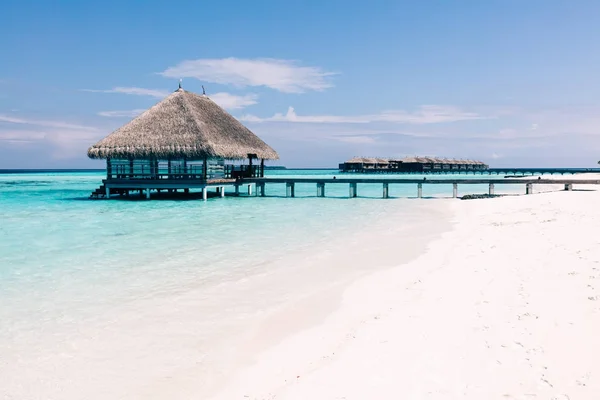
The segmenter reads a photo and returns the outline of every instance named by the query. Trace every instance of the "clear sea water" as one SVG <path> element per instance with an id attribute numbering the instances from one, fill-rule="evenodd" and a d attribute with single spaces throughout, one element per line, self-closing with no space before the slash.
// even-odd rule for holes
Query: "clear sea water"
<path id="1" fill-rule="evenodd" d="M 200 393 L 222 378 L 238 357 L 249 332 L 259 332 L 260 318 L 285 303 L 374 268 L 398 264 L 405 254 L 419 252 L 437 218 L 435 201 L 407 199 L 416 195 L 416 185 L 391 185 L 389 194 L 397 199 L 382 200 L 380 185 L 359 184 L 359 199 L 348 199 L 348 185 L 327 185 L 327 198 L 317 198 L 315 185 L 296 185 L 296 199 L 285 199 L 285 185 L 267 185 L 267 197 L 231 197 L 202 200 L 88 200 L 89 193 L 99 186 L 104 175 L 98 172 L 0 174 L 0 398 L 149 398 L 176 385 L 181 389 L 181 398 Z M 284 170 L 267 172 L 272 176 L 336 175 L 336 170 Z M 452 185 L 424 185 L 424 196 L 451 197 Z M 459 186 L 459 193 L 485 193 L 487 186 Z M 418 226 L 425 227 L 422 241 L 413 241 Z M 496 187 L 496 192 L 524 189 Z"/>

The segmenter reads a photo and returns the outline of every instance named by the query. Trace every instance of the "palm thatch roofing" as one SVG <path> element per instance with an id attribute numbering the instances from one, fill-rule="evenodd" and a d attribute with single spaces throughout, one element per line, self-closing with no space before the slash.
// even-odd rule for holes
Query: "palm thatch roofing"
<path id="1" fill-rule="evenodd" d="M 388 159 L 380 158 L 371 158 L 355 157 L 347 161 L 348 164 L 363 163 L 381 164 L 398 163 L 409 163 L 432 164 L 467 165 L 487 165 L 483 162 L 474 160 L 463 160 L 446 158 L 414 156 L 415 157 L 395 158 Z"/>
<path id="2" fill-rule="evenodd" d="M 277 152 L 270 147 L 240 122 L 205 95 L 200 95 L 179 89 L 149 109 L 89 148 L 88 157 L 95 159 L 107 158 L 126 159 L 178 159 L 185 158 L 191 160 L 209 158 L 244 159 L 252 155 L 257 158 L 270 160 L 279 159 Z"/>
<path id="3" fill-rule="evenodd" d="M 382 158 L 364 157 L 355 157 L 345 162 L 348 163 L 352 163 L 357 164 L 355 163 L 372 164 L 389 164 L 389 160 L 387 159 Z"/>

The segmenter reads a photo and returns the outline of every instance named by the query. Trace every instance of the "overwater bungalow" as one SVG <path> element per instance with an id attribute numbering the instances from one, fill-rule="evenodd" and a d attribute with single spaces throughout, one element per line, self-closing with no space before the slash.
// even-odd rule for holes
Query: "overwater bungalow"
<path id="1" fill-rule="evenodd" d="M 355 157 L 339 165 L 339 171 L 344 172 L 367 173 L 371 172 L 388 173 L 438 173 L 468 171 L 484 171 L 490 167 L 483 162 L 474 160 L 464 160 L 434 157 L 416 157 L 394 158 L 389 159 L 385 158 Z"/>
<path id="2" fill-rule="evenodd" d="M 139 191 L 149 197 L 152 190 L 176 191 L 181 189 L 186 192 L 193 188 L 202 189 L 206 199 L 206 188 L 214 187 L 222 193 L 225 185 L 233 185 L 238 178 L 264 177 L 265 160 L 279 159 L 277 152 L 208 97 L 183 90 L 180 84 L 179 89 L 88 149 L 88 156 L 93 159 L 106 159 L 106 178 L 101 186 L 91 195 L 97 197 L 107 197 L 113 194 L 127 194 L 131 191 Z"/>

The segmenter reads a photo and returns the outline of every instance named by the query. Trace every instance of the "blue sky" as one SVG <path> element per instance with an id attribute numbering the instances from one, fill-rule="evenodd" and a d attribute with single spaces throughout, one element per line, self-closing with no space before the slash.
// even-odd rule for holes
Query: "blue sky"
<path id="1" fill-rule="evenodd" d="M 204 84 L 207 94 L 275 148 L 281 155 L 280 165 L 326 168 L 353 156 L 390 156 L 423 155 L 480 159 L 494 166 L 561 166 L 594 167 L 600 158 L 600 54 L 597 50 L 600 33 L 600 2 L 543 0 L 371 1 L 173 1 L 2 1 L 0 19 L 0 168 L 98 168 L 103 163 L 86 159 L 87 148 L 177 88 L 179 78 L 186 90 L 201 92 Z"/>

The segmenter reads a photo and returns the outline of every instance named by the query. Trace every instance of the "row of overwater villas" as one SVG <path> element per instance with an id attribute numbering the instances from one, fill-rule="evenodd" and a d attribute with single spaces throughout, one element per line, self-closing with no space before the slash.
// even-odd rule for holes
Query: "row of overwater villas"
<path id="1" fill-rule="evenodd" d="M 408 157 L 400 159 L 386 158 L 355 157 L 339 165 L 340 172 L 404 172 L 409 173 L 455 171 L 469 171 L 486 170 L 490 167 L 481 161 L 431 157 Z"/>
<path id="2" fill-rule="evenodd" d="M 151 159 L 107 159 L 107 179 L 132 180 L 146 179 L 153 180 L 164 179 L 199 180 L 230 179 L 260 177 L 264 177 L 264 161 L 260 160 L 260 164 L 253 164 L 251 158 L 248 164 L 226 160 L 222 158 L 209 158 L 202 160 L 172 159 L 167 160 Z"/>

